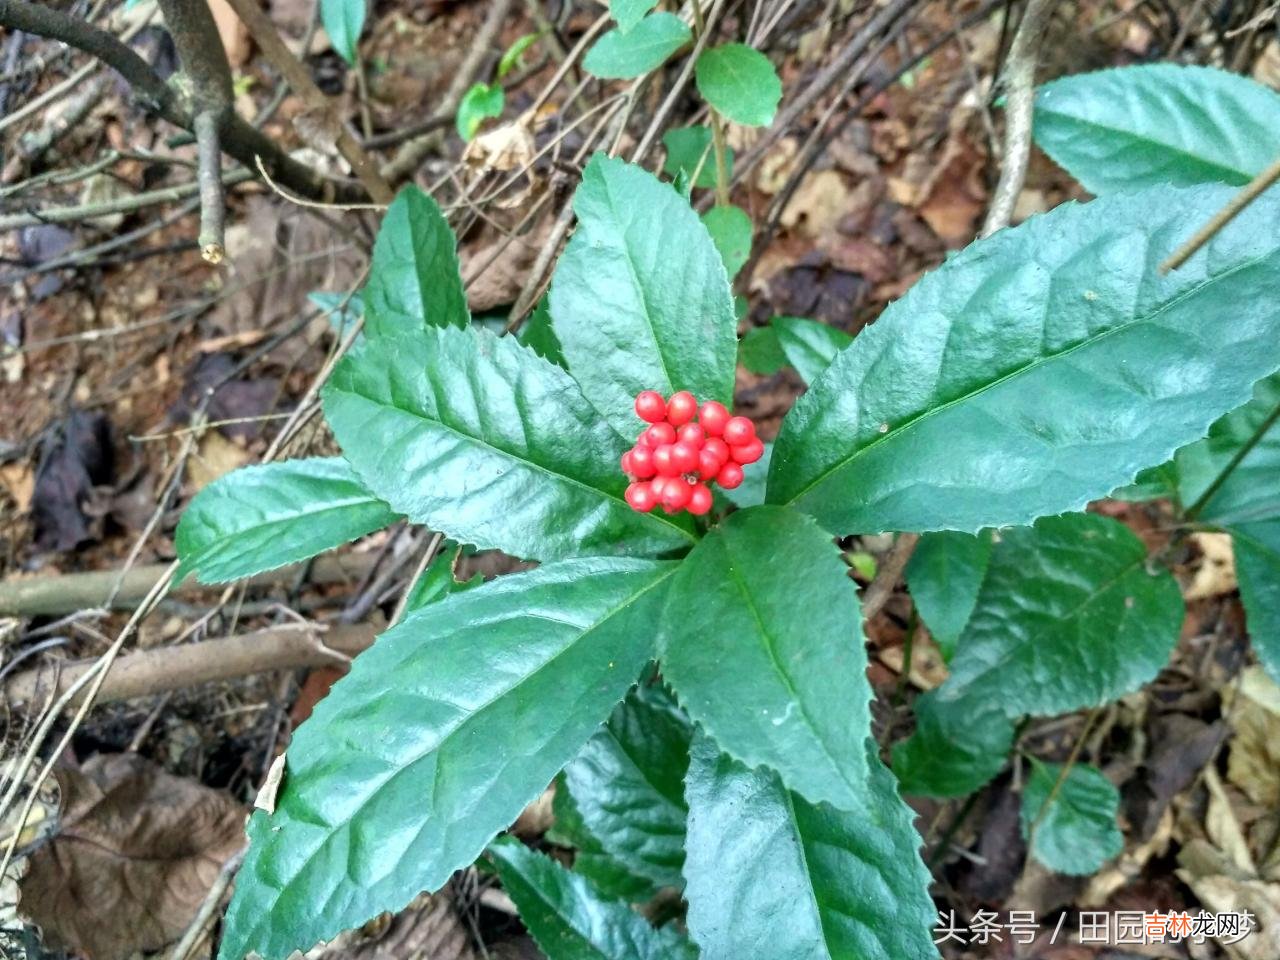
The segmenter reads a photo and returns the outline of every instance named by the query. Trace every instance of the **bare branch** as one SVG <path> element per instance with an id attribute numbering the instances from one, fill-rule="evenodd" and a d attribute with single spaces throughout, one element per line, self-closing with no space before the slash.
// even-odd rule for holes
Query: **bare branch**
<path id="1" fill-rule="evenodd" d="M 194 117 L 198 162 L 197 180 L 200 203 L 200 231 L 197 241 L 203 258 L 212 265 L 220 264 L 224 257 L 225 194 L 221 171 L 221 152 L 218 115 L 212 111 L 202 111 Z"/>

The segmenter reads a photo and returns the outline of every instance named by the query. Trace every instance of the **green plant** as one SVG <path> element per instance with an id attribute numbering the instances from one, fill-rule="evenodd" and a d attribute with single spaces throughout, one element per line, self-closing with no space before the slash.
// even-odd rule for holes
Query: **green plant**
<path id="1" fill-rule="evenodd" d="M 220 955 L 277 959 L 404 903 L 479 858 L 493 867 L 549 957 L 931 957 L 934 909 L 905 791 L 953 797 L 976 790 L 1005 766 L 1021 720 L 1103 705 L 1153 679 L 1176 644 L 1183 606 L 1175 582 L 1119 522 L 1077 510 L 1136 481 L 1185 505 L 1180 519 L 1236 532 L 1248 616 L 1276 623 L 1280 515 L 1275 438 L 1280 347 L 1280 197 L 1262 196 L 1181 269 L 1163 276 L 1156 265 L 1233 193 L 1224 184 L 1158 185 L 1062 207 L 972 245 L 926 276 L 847 346 L 795 319 L 772 324 L 778 354 L 810 380 L 771 449 L 701 524 L 686 513 L 635 512 L 618 462 L 642 424 L 635 398 L 650 390 L 730 406 L 739 346 L 726 268 L 710 234 L 680 193 L 641 169 L 597 155 L 573 198 L 579 225 L 521 342 L 470 325 L 451 234 L 431 200 L 408 188 L 386 214 L 363 299 L 364 334 L 323 391 L 324 411 L 346 459 L 291 461 L 232 473 L 198 494 L 177 536 L 185 567 L 209 582 L 231 579 L 308 556 L 402 516 L 480 549 L 499 549 L 540 566 L 462 591 L 447 557 L 429 566 L 404 618 L 379 638 L 294 735 L 274 813 L 255 812 Z M 917 728 L 885 765 L 872 734 L 859 596 L 833 536 L 884 531 L 925 533 L 907 583 L 950 658 L 950 679 L 915 702 Z M 1032 761 L 1022 818 L 1033 854 L 1060 871 L 1088 872 L 1116 851 L 1115 792 L 1092 767 Z M 577 850 L 572 871 L 498 833 L 555 779 L 556 828 L 548 839 Z M 627 907 L 664 888 L 683 890 L 688 938 L 672 924 L 656 929 Z M 1274 638 L 1259 656 L 1276 673 Z M 1154 158 L 1169 170 L 1181 152 Z"/>

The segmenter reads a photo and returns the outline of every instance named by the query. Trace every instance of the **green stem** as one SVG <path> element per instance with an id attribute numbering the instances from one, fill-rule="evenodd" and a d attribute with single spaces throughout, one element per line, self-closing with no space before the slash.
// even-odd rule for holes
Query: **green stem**
<path id="1" fill-rule="evenodd" d="M 724 120 L 713 107 L 710 111 L 710 118 L 715 157 L 716 173 L 716 203 L 720 206 L 729 206 L 729 179 L 724 127 Z"/>
<path id="2" fill-rule="evenodd" d="M 893 699 L 893 703 L 896 707 L 901 704 L 903 700 L 912 665 L 914 639 L 918 626 L 918 618 L 917 611 L 913 608 L 911 612 L 903 646 L 903 662 Z"/>
<path id="3" fill-rule="evenodd" d="M 1186 520 L 1194 520 L 1223 485 L 1232 473 L 1259 442 L 1280 417 L 1280 404 L 1277 404 L 1248 439 L 1237 451 L 1205 490 L 1184 513 Z"/>

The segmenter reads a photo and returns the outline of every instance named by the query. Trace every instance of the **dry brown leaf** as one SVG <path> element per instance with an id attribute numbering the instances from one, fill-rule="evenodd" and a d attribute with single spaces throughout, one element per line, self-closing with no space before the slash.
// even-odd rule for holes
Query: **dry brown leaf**
<path id="1" fill-rule="evenodd" d="M 1215 768 L 1210 765 L 1203 770 L 1204 781 L 1209 793 L 1209 799 L 1205 817 L 1205 829 L 1209 838 L 1229 859 L 1234 866 L 1247 874 L 1256 874 L 1256 867 L 1248 848 L 1248 844 L 1239 820 L 1233 810 L 1231 801 Z"/>
<path id="2" fill-rule="evenodd" d="M 188 461 L 187 473 L 193 490 L 198 491 L 213 481 L 248 462 L 250 458 L 249 452 L 216 430 L 208 430 L 200 439 L 197 449 Z"/>
<path id="3" fill-rule="evenodd" d="M 254 800 L 253 805 L 255 809 L 263 810 L 269 815 L 275 811 L 277 795 L 284 778 L 286 766 L 286 758 L 284 754 L 280 754 L 273 760 L 266 777 Z"/>
<path id="4" fill-rule="evenodd" d="M 229 795 L 168 774 L 136 754 L 95 755 L 79 770 L 64 768 L 55 772 L 62 794 L 62 814 L 54 838 L 31 854 L 29 871 L 21 881 L 20 912 L 42 929 L 46 944 L 94 960 L 123 960 L 137 951 L 155 951 L 177 940 L 189 925 L 224 863 L 244 844 L 244 810 Z"/>
<path id="5" fill-rule="evenodd" d="M 307 960 L 478 960 L 460 917 L 450 887 L 434 895 L 420 894 L 403 911 L 394 915 L 384 914 L 356 930 L 344 932 L 328 944 L 314 948 L 306 954 Z"/>
<path id="6" fill-rule="evenodd" d="M 939 686 L 949 676 L 949 671 L 938 647 L 924 629 L 918 628 L 912 644 L 912 658 L 909 679 L 914 686 L 922 690 L 932 690 Z M 904 647 L 899 645 L 881 649 L 878 654 L 880 661 L 897 673 L 902 673 L 904 654 Z"/>
<path id="7" fill-rule="evenodd" d="M 1198 547 L 1202 555 L 1202 561 L 1184 592 L 1184 599 L 1189 602 L 1214 597 L 1233 592 L 1237 589 L 1237 583 L 1230 534 L 1200 532 L 1192 534 L 1190 538 Z"/>
<path id="8" fill-rule="evenodd" d="M 26 513 L 30 507 L 35 485 L 34 473 L 29 462 L 22 461 L 10 463 L 0 467 L 0 480 L 13 500 L 18 513 Z"/>
<path id="9" fill-rule="evenodd" d="M 536 150 L 534 136 L 528 125 L 529 117 L 521 117 L 473 139 L 467 146 L 463 154 L 463 161 L 475 170 L 507 172 L 528 167 Z"/>
<path id="10" fill-rule="evenodd" d="M 1273 37 L 1267 44 L 1255 63 L 1252 72 L 1254 79 L 1276 90 L 1280 90 L 1280 41 Z"/>
<path id="11" fill-rule="evenodd" d="M 231 67 L 237 69 L 247 63 L 251 53 L 250 33 L 227 0 L 209 0 L 209 7 Z"/>
<path id="12" fill-rule="evenodd" d="M 835 230 L 837 224 L 850 208 L 851 192 L 840 173 L 834 170 L 821 170 L 808 173 L 802 180 L 781 215 L 781 223 L 789 229 L 798 229 L 807 236 L 818 237 Z"/>
<path id="13" fill-rule="evenodd" d="M 1243 671 L 1238 688 L 1228 687 L 1224 690 L 1225 712 L 1236 735 L 1232 740 L 1228 760 L 1227 777 L 1253 801 L 1268 808 L 1280 807 L 1280 689 L 1260 667 L 1254 666 Z"/>

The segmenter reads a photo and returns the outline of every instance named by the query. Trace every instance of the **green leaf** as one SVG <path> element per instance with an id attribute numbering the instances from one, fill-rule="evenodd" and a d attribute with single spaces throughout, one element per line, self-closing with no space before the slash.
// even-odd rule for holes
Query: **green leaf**
<path id="1" fill-rule="evenodd" d="M 481 330 L 428 326 L 413 340 L 375 340 L 354 351 L 339 365 L 323 392 L 325 415 L 346 455 L 370 489 L 412 520 L 482 549 L 499 549 L 521 558 L 547 560 L 583 555 L 659 554 L 692 544 L 686 520 L 632 511 L 622 498 L 626 482 L 617 463 L 627 444 L 601 421 L 566 373 L 511 338 L 499 338 Z"/>
<path id="2" fill-rule="evenodd" d="M 241 468 L 210 483 L 199 492 L 185 510 L 176 531 L 175 544 L 184 572 L 194 572 L 201 583 L 218 583 L 250 576 L 311 557 L 392 523 L 399 515 L 360 483 L 350 466 L 340 457 L 291 460 Z"/>
<path id="3" fill-rule="evenodd" d="M 1274 682 L 1280 685 L 1280 519 L 1265 522 L 1240 525 L 1232 530 L 1235 560 L 1241 598 L 1245 610 L 1248 630 L 1253 648 L 1261 665 Z"/>
<path id="4" fill-rule="evenodd" d="M 1245 402 L 1255 381 L 1280 367 L 1280 196 L 1259 198 L 1182 268 L 1162 277 L 1156 265 L 1232 196 L 1231 188 L 1207 186 L 1114 195 L 1083 205 L 1067 204 L 972 245 L 926 276 L 842 351 L 789 412 L 777 441 L 769 479 L 769 502 L 794 504 L 834 532 L 964 530 L 1028 523 L 1039 516 L 1084 508 L 1203 434 L 1217 416 Z"/>
<path id="5" fill-rule="evenodd" d="M 349 64 L 355 64 L 357 57 L 357 43 L 362 32 L 366 16 L 366 0 L 320 0 L 320 15 L 325 30 L 335 51 Z"/>
<path id="6" fill-rule="evenodd" d="M 704 51 L 698 59 L 695 69 L 696 84 L 700 93 L 715 110 L 732 121 L 747 126 L 766 126 L 771 123 L 782 94 L 781 82 L 771 62 L 759 51 L 740 43 L 727 43 Z"/>
<path id="7" fill-rule="evenodd" d="M 729 279 L 737 275 L 750 256 L 752 241 L 752 223 L 746 212 L 735 206 L 715 206 L 702 215 L 702 221 L 722 259 Z"/>
<path id="8" fill-rule="evenodd" d="M 500 84 L 475 83 L 467 90 L 459 104 L 455 120 L 457 132 L 464 141 L 470 141 L 475 135 L 484 119 L 498 117 L 502 114 L 505 102 L 504 90 Z"/>
<path id="9" fill-rule="evenodd" d="M 1273 418 L 1280 407 L 1280 374 L 1258 381 L 1249 403 L 1231 412 L 1212 425 L 1206 439 L 1178 451 L 1175 460 L 1179 498 L 1184 508 L 1189 508 L 1198 501 L 1245 446 L 1252 443 L 1251 447 L 1197 514 L 1196 519 L 1228 526 L 1280 518 L 1280 427 Z"/>
<path id="10" fill-rule="evenodd" d="M 415 186 L 406 186 L 398 195 L 385 215 L 375 243 L 370 278 L 363 295 L 366 312 L 365 330 L 371 337 L 415 333 L 425 327 L 451 325 L 465 327 L 471 321 L 460 276 L 455 237 L 434 201 Z"/>
<path id="11" fill-rule="evenodd" d="M 718 251 L 696 214 L 674 190 L 641 168 L 598 154 L 589 162 L 572 203 L 580 224 L 557 266 L 549 295 L 555 330 L 570 370 L 588 398 L 618 433 L 632 439 L 644 425 L 634 413 L 634 397 L 643 390 L 654 389 L 666 396 L 680 389 L 689 390 L 702 402 L 714 399 L 731 405 L 734 380 L 736 324 L 727 278 Z"/>
<path id="12" fill-rule="evenodd" d="M 583 823 L 604 850 L 631 873 L 650 879 L 657 886 L 682 886 L 686 809 L 682 793 L 692 727 L 669 693 L 660 687 L 638 687 L 564 770 L 565 780 Z"/>
<path id="13" fill-rule="evenodd" d="M 647 902 L 658 890 L 651 881 L 633 874 L 621 863 L 604 849 L 598 838 L 586 827 L 562 773 L 556 782 L 552 806 L 555 823 L 545 836 L 548 842 L 574 849 L 573 871 L 585 877 L 606 896 L 631 902 Z"/>
<path id="14" fill-rule="evenodd" d="M 543 36 L 544 31 L 524 34 L 511 44 L 501 57 L 496 70 L 496 77 L 500 82 L 514 68 L 519 64 L 525 52 Z"/>
<path id="15" fill-rule="evenodd" d="M 1049 715 L 1101 705 L 1140 688 L 1164 667 L 1179 635 L 1185 609 L 1178 586 L 1168 572 L 1148 573 L 1146 547 L 1128 528 L 1114 520 L 1088 513 L 1041 519 L 1034 526 L 1001 531 L 975 606 L 950 666 L 950 676 L 938 691 L 940 699 L 972 701 L 990 696 L 1011 719 L 1024 714 Z"/>
<path id="16" fill-rule="evenodd" d="M 564 869 L 552 859 L 529 848 L 513 837 L 504 837 L 491 844 L 489 852 L 496 865 L 505 891 L 514 901 L 529 932 L 548 960 L 696 960 L 697 952 L 689 941 L 669 928 L 655 929 L 623 902 L 605 899 L 582 877 Z"/>
<path id="17" fill-rule="evenodd" d="M 756 507 L 735 513 L 698 543 L 676 574 L 663 620 L 663 673 L 691 717 L 702 726 L 731 754 L 751 766 L 766 764 L 780 773 L 787 787 L 816 802 L 828 802 L 843 809 L 855 809 L 863 794 L 867 772 L 863 744 L 870 730 L 867 664 L 856 589 L 834 543 L 809 518 L 788 509 Z"/>
<path id="18" fill-rule="evenodd" d="M 787 360 L 797 371 L 806 384 L 812 383 L 830 364 L 838 352 L 850 344 L 853 338 L 845 332 L 821 322 L 795 317 L 774 317 L 770 325 L 775 329 L 780 348 Z"/>
<path id="19" fill-rule="evenodd" d="M 1032 757 L 1029 774 L 1023 793 L 1020 817 L 1023 839 L 1031 838 L 1030 853 L 1051 870 L 1070 875 L 1089 875 L 1099 870 L 1106 861 L 1118 855 L 1124 849 L 1123 837 L 1116 823 L 1120 797 L 1117 789 L 1097 768 L 1086 764 L 1073 765 L 1050 803 L 1050 797 L 1062 771 L 1062 764 L 1039 762 Z"/>
<path id="20" fill-rule="evenodd" d="M 947 661 L 951 660 L 958 640 L 974 608 L 992 551 L 992 540 L 989 534 L 972 535 L 954 532 L 938 532 L 925 535 L 920 540 L 905 571 L 905 579 L 917 611 Z"/>
<path id="21" fill-rule="evenodd" d="M 1148 64 L 1066 77 L 1043 86 L 1036 95 L 1033 132 L 1038 145 L 1090 191 L 1099 194 L 1165 184 L 1184 185 L 1219 182 L 1243 186 L 1280 154 L 1280 96 L 1266 87 L 1239 75 L 1207 67 Z"/>
<path id="22" fill-rule="evenodd" d="M 520 329 L 518 336 L 519 341 L 529 347 L 541 357 L 561 367 L 565 367 L 565 363 L 560 345 L 553 328 L 548 299 L 545 295 L 538 302 L 534 310 Z"/>
<path id="23" fill-rule="evenodd" d="M 714 187 L 716 183 L 716 168 L 712 144 L 712 134 L 709 127 L 702 125 L 668 130 L 663 136 L 663 142 L 666 149 L 666 157 L 663 170 L 668 176 L 675 177 L 681 172 L 692 178 L 695 169 L 699 173 L 692 186 L 705 188 Z M 726 166 L 728 175 L 732 176 L 734 157 L 733 148 L 726 147 Z"/>
<path id="24" fill-rule="evenodd" d="M 642 76 L 658 67 L 691 39 L 691 30 L 675 13 L 658 12 L 646 16 L 627 32 L 617 27 L 601 36 L 583 58 L 582 67 L 591 75 L 604 79 L 630 79 Z"/>
<path id="25" fill-rule="evenodd" d="M 1013 740 L 1014 726 L 1004 715 L 996 701 L 989 697 L 975 697 L 953 701 L 940 700 L 936 692 L 928 692 L 917 698 L 914 705 L 917 727 L 911 737 L 892 748 L 892 767 L 904 794 L 935 797 L 961 797 L 980 789 L 1003 769 Z"/>
<path id="26" fill-rule="evenodd" d="M 750 770 L 721 752 L 708 737 L 694 739 L 686 792 L 690 810 L 687 866 L 688 928 L 704 960 L 737 960 L 767 956 L 771 960 L 923 960 L 938 957 L 930 932 L 937 913 L 928 892 L 930 876 L 919 856 L 920 839 L 913 825 L 914 813 L 899 798 L 894 779 L 869 744 L 865 755 L 870 774 L 857 810 L 845 813 L 824 804 L 813 805 L 785 789 L 777 776 L 764 769 Z"/>
<path id="27" fill-rule="evenodd" d="M 462 581 L 455 579 L 455 569 L 462 552 L 461 546 L 457 545 L 447 549 L 442 549 L 410 587 L 405 604 L 405 612 L 412 612 L 442 599 L 451 594 L 465 591 L 484 584 L 483 576 L 478 573 L 468 580 Z"/>
<path id="28" fill-rule="evenodd" d="M 1125 485 L 1111 492 L 1110 498 L 1132 502 L 1146 502 L 1159 499 L 1172 499 L 1176 496 L 1177 474 L 1172 460 L 1162 464 L 1144 469 L 1138 473 L 1133 483 Z"/>
<path id="29" fill-rule="evenodd" d="M 772 375 L 787 365 L 787 359 L 782 350 L 777 331 L 773 325 L 751 328 L 741 339 L 738 346 L 738 362 L 749 371 L 763 375 Z"/>
<path id="30" fill-rule="evenodd" d="M 609 0 L 609 6 L 610 14 L 618 25 L 618 30 L 624 34 L 628 32 L 639 23 L 652 8 L 657 5 L 657 0 Z"/>
<path id="31" fill-rule="evenodd" d="M 286 773 L 274 813 L 255 811 L 248 826 L 250 845 L 225 922 L 220 958 L 238 960 L 252 949 L 266 960 L 278 960 L 389 910 L 399 911 L 420 891 L 438 889 L 455 869 L 466 865 L 540 793 L 621 699 L 653 653 L 649 623 L 657 616 L 672 564 L 595 558 L 569 561 L 505 577 L 418 610 L 373 643 L 296 732 L 286 754 Z"/>

